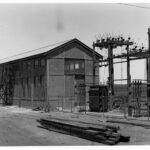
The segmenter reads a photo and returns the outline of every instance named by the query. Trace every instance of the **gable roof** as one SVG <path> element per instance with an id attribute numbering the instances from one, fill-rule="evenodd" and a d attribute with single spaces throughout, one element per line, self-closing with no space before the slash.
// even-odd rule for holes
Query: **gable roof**
<path id="1" fill-rule="evenodd" d="M 73 43 L 76 43 L 80 45 L 90 52 L 92 55 L 93 53 L 93 49 L 92 49 L 83 43 L 79 40 L 75 38 L 74 39 L 57 43 L 43 47 L 29 51 L 22 53 L 12 56 L 4 58 L 5 59 L 0 59 L 0 64 L 10 62 L 17 60 L 23 59 L 28 57 L 32 57 L 37 55 L 46 54 L 44 55 L 51 54 L 56 51 L 60 49 L 62 47 L 69 45 Z M 98 59 L 102 59 L 103 57 L 103 56 L 96 52 L 95 51 L 95 55 L 96 55 Z"/>

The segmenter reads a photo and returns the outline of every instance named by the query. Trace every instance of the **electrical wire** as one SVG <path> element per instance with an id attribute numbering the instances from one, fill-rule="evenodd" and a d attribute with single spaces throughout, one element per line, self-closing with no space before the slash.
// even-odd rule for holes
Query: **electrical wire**
<path id="1" fill-rule="evenodd" d="M 0 59 L 0 61 L 10 58 L 18 56 L 29 53 L 35 51 L 39 50 L 43 48 L 48 48 L 46 47 L 54 46 L 58 44 L 64 43 L 68 41 L 69 41 L 71 40 L 67 40 L 65 41 L 61 41 L 63 42 L 56 43 L 49 45 L 45 46 L 35 49 L 21 53 L 7 57 Z"/>
<path id="2" fill-rule="evenodd" d="M 139 6 L 137 5 L 125 3 L 116 3 L 118 4 L 127 6 L 139 8 L 150 10 L 150 7 Z"/>

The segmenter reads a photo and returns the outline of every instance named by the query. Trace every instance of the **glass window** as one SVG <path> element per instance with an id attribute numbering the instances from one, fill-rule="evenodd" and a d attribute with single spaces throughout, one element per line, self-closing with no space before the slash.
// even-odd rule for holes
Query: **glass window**
<path id="1" fill-rule="evenodd" d="M 45 59 L 41 59 L 41 67 L 44 67 L 46 63 L 45 64 Z"/>
<path id="2" fill-rule="evenodd" d="M 66 65 L 65 67 L 68 72 L 69 70 L 69 65 Z"/>
<path id="3" fill-rule="evenodd" d="M 81 68 L 84 68 L 84 63 L 82 63 L 81 66 Z"/>
<path id="4" fill-rule="evenodd" d="M 36 59 L 34 62 L 34 67 L 37 68 L 39 64 L 39 61 Z"/>
<path id="5" fill-rule="evenodd" d="M 72 62 L 70 65 L 70 70 L 74 70 L 74 64 Z"/>
<path id="6" fill-rule="evenodd" d="M 26 68 L 27 67 L 27 63 L 25 62 L 23 62 L 23 68 Z"/>
<path id="7" fill-rule="evenodd" d="M 78 59 L 66 59 L 65 62 L 65 74 L 84 74 L 85 73 L 84 64 L 84 60 Z"/>
<path id="8" fill-rule="evenodd" d="M 34 76 L 34 87 L 37 87 L 37 80 L 36 82 L 37 79 L 36 78 L 38 77 Z"/>
<path id="9" fill-rule="evenodd" d="M 31 66 L 31 61 L 28 61 L 27 63 L 27 67 L 30 68 Z"/>
<path id="10" fill-rule="evenodd" d="M 75 69 L 79 69 L 79 63 L 76 63 L 75 65 Z"/>

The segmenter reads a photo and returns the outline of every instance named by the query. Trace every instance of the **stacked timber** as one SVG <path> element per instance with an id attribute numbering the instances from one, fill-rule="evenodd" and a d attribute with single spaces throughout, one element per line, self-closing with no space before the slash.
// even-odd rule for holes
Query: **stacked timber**
<path id="1" fill-rule="evenodd" d="M 131 139 L 130 138 L 129 136 L 124 136 L 119 133 L 118 132 L 119 128 L 115 126 L 112 126 L 100 124 L 99 126 L 94 126 L 89 124 L 77 122 L 66 121 L 49 118 L 47 119 L 41 119 L 37 121 L 40 122 L 42 128 L 52 131 L 59 132 L 65 134 L 67 134 L 75 136 L 96 142 L 97 142 L 108 145 L 114 145 L 120 142 L 127 142 Z"/>

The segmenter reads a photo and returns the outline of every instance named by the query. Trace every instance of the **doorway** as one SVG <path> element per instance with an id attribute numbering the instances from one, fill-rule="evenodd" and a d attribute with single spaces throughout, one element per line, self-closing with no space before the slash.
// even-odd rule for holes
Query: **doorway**
<path id="1" fill-rule="evenodd" d="M 85 98 L 86 93 L 85 90 L 86 92 L 85 87 L 85 76 L 83 75 L 75 75 L 74 79 L 74 83 L 75 91 L 74 89 L 75 92 L 76 102 L 78 106 L 85 106 L 86 103 Z"/>

